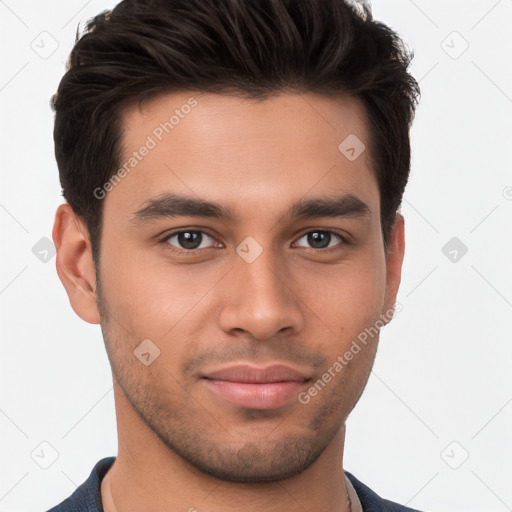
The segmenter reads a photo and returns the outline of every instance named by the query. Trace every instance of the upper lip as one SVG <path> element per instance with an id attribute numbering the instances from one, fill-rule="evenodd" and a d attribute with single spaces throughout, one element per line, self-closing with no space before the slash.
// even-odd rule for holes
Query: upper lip
<path id="1" fill-rule="evenodd" d="M 203 378 L 235 382 L 250 383 L 270 383 L 291 381 L 304 382 L 308 380 L 306 376 L 300 372 L 292 368 L 285 365 L 279 364 L 268 366 L 264 368 L 257 367 L 245 364 L 238 364 L 203 374 Z"/>

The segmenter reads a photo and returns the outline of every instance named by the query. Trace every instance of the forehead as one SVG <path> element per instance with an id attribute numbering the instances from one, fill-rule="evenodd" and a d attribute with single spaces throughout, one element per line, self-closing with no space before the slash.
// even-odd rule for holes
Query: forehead
<path id="1" fill-rule="evenodd" d="M 267 208 L 294 201 L 310 193 L 317 196 L 327 192 L 352 193 L 377 209 L 379 196 L 368 148 L 368 122 L 366 112 L 359 100 L 348 96 L 332 98 L 314 94 L 286 93 L 263 100 L 245 99 L 235 96 L 185 91 L 155 97 L 140 104 L 132 105 L 121 112 L 123 132 L 120 168 L 124 168 L 123 179 L 108 193 L 107 200 L 122 209 L 130 207 L 134 211 L 150 198 L 169 192 L 195 196 L 244 208 L 254 216 L 254 208 L 263 205 Z"/>
<path id="2" fill-rule="evenodd" d="M 140 103 L 130 105 L 121 112 L 124 131 L 124 142 L 130 146 L 136 146 L 143 136 L 150 135 L 158 141 L 171 145 L 182 135 L 190 145 L 196 140 L 195 149 L 205 148 L 209 150 L 224 143 L 248 140 L 255 144 L 257 138 L 265 139 L 267 145 L 272 140 L 284 150 L 286 144 L 309 141 L 304 149 L 309 149 L 321 142 L 327 147 L 340 142 L 340 138 L 351 134 L 358 135 L 360 139 L 367 139 L 367 117 L 365 108 L 359 99 L 345 95 L 332 98 L 312 93 L 284 93 L 264 99 L 246 99 L 230 95 L 187 91 L 160 95 Z"/>

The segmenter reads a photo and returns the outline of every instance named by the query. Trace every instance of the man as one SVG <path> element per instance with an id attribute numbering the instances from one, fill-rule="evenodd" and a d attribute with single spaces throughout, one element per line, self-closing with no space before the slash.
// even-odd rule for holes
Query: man
<path id="1" fill-rule="evenodd" d="M 373 20 L 369 8 L 334 0 L 127 0 L 92 19 L 71 53 L 69 67 L 54 97 L 56 155 L 65 202 L 57 210 L 53 233 L 57 254 L 57 270 L 75 312 L 86 322 L 100 324 L 113 374 L 119 447 L 117 456 L 100 460 L 85 483 L 52 511 L 158 512 L 169 511 L 412 511 L 382 498 L 343 468 L 345 421 L 362 394 L 374 362 L 380 328 L 393 318 L 404 252 L 404 218 L 398 212 L 410 167 L 409 131 L 420 89 L 407 71 L 411 58 L 398 36 L 386 26 Z"/>

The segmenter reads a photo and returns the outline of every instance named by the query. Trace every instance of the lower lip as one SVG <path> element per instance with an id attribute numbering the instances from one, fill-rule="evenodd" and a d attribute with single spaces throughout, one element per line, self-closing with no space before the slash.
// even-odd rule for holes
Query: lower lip
<path id="1" fill-rule="evenodd" d="M 269 383 L 248 383 L 227 381 L 210 379 L 203 379 L 207 386 L 215 393 L 219 396 L 232 404 L 240 407 L 256 409 L 270 409 L 279 407 L 298 395 L 305 382 L 288 381 Z"/>

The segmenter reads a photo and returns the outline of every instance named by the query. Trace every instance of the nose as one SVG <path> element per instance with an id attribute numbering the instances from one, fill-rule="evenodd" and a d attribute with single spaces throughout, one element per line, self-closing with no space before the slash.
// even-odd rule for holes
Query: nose
<path id="1" fill-rule="evenodd" d="M 303 305 L 300 300 L 296 281 L 293 277 L 285 262 L 275 257 L 271 250 L 264 250 L 256 260 L 250 263 L 237 256 L 233 267 L 226 277 L 223 283 L 223 303 L 220 314 L 219 320 L 221 328 L 227 333 L 232 334 L 243 331 L 259 341 L 271 338 L 277 334 L 290 334 L 299 332 L 303 326 Z"/>

